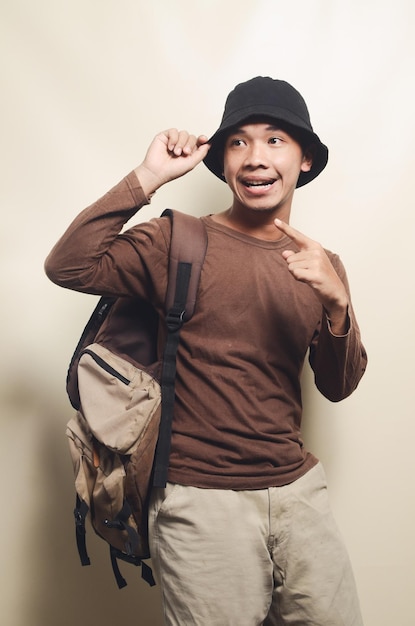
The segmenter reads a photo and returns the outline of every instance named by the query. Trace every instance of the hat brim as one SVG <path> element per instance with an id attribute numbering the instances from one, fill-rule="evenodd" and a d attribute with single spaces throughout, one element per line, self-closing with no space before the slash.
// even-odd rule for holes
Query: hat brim
<path id="1" fill-rule="evenodd" d="M 223 172 L 223 160 L 224 144 L 227 136 L 232 129 L 253 118 L 257 119 L 263 117 L 284 124 L 292 126 L 301 133 L 305 141 L 311 148 L 313 157 L 311 170 L 307 172 L 301 172 L 298 179 L 296 187 L 300 187 L 310 182 L 319 175 L 326 166 L 328 161 L 328 148 L 324 145 L 316 134 L 309 129 L 302 119 L 286 109 L 278 109 L 274 106 L 270 107 L 262 106 L 260 114 L 257 107 L 248 107 L 241 109 L 224 118 L 220 127 L 212 136 L 209 140 L 210 148 L 204 162 L 210 171 L 223 181 L 226 182 Z"/>

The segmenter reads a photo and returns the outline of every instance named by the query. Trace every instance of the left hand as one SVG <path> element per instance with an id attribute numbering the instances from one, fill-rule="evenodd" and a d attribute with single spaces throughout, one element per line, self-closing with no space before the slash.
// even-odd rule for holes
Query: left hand
<path id="1" fill-rule="evenodd" d="M 347 329 L 347 314 L 349 299 L 346 289 L 321 244 L 311 239 L 281 220 L 277 219 L 273 221 L 277 228 L 291 239 L 299 248 L 298 252 L 291 250 L 284 250 L 282 254 L 288 265 L 288 269 L 295 279 L 309 285 L 324 308 L 330 320 L 333 333 L 342 335 Z"/>

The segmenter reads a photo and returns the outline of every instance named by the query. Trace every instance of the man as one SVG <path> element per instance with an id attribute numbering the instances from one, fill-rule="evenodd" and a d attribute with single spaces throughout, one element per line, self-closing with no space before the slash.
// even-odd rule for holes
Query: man
<path id="1" fill-rule="evenodd" d="M 195 315 L 183 328 L 179 351 L 168 487 L 153 489 L 149 517 L 151 551 L 162 592 L 165 623 L 169 626 L 240 626 L 275 625 L 358 626 L 362 624 L 351 567 L 328 506 L 324 471 L 317 459 L 305 449 L 301 437 L 301 394 L 299 377 L 308 351 L 318 389 L 331 401 L 339 401 L 354 391 L 366 367 L 366 357 L 352 307 L 344 268 L 339 258 L 289 225 L 294 190 L 314 179 L 327 164 L 328 150 L 313 130 L 303 97 L 289 83 L 259 76 L 237 86 L 228 96 L 221 125 L 210 139 L 174 129 L 162 132 L 154 139 L 141 165 L 108 193 L 76 218 L 45 262 L 49 278 L 63 286 L 95 294 L 147 297 L 163 316 L 170 229 L 168 218 L 155 219 L 119 234 L 125 222 L 164 184 L 189 172 L 203 160 L 209 169 L 228 184 L 234 197 L 228 210 L 202 218 L 208 233 L 208 250 L 202 273 Z"/>

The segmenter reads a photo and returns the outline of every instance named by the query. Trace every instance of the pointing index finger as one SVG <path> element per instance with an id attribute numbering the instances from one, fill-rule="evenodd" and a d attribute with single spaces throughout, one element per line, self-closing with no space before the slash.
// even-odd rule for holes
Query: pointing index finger
<path id="1" fill-rule="evenodd" d="M 302 233 L 291 226 L 287 223 L 277 218 L 274 221 L 275 226 L 282 232 L 288 236 L 292 241 L 297 244 L 300 249 L 306 249 L 312 247 L 316 243 Z"/>

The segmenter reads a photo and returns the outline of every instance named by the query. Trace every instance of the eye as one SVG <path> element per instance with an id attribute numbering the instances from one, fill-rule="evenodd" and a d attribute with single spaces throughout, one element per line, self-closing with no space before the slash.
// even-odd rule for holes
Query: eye
<path id="1" fill-rule="evenodd" d="M 281 144 L 283 140 L 279 137 L 273 136 L 267 141 L 272 145 L 277 145 Z"/>
<path id="2" fill-rule="evenodd" d="M 229 139 L 229 145 L 232 146 L 239 147 L 237 146 L 241 146 L 245 143 L 244 142 L 241 138 L 236 137 Z"/>

